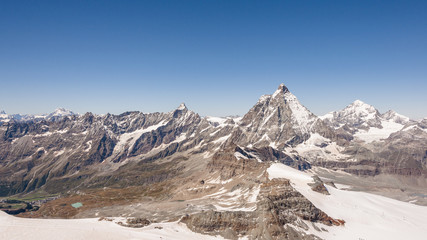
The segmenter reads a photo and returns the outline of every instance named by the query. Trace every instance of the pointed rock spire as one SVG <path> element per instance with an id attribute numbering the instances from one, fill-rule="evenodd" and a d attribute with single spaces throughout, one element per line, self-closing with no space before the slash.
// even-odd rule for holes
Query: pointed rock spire
<path id="1" fill-rule="evenodd" d="M 290 91 L 288 89 L 283 83 L 281 84 L 280 84 L 278 88 L 274 93 L 272 96 L 274 99 L 277 95 L 281 94 L 284 94 Z"/>
<path id="2" fill-rule="evenodd" d="M 279 90 L 285 93 L 289 91 L 287 87 L 282 83 L 281 83 L 278 88 L 278 90 Z"/>

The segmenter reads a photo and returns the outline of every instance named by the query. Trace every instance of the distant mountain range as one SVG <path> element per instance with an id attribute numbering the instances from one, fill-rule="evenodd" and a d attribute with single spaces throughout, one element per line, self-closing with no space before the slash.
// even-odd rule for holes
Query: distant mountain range
<path id="1" fill-rule="evenodd" d="M 79 115 L 69 110 L 62 108 L 56 108 L 54 112 L 47 114 L 38 115 L 28 114 L 20 115 L 22 114 L 8 114 L 4 111 L 0 111 L 0 122 L 8 122 L 12 120 L 15 121 L 20 121 L 41 120 L 50 120 L 50 119 L 62 117 L 66 116 Z"/>
<path id="2" fill-rule="evenodd" d="M 182 104 L 171 112 L 161 113 L 126 112 L 119 115 L 97 115 L 90 113 L 79 115 L 64 109 L 57 109 L 53 113 L 40 116 L 0 114 L 0 196 L 37 192 L 64 194 L 65 198 L 53 201 L 82 198 L 81 192 L 99 190 L 144 188 L 143 199 L 156 199 L 160 201 L 187 201 L 186 211 L 177 209 L 160 220 L 167 220 L 184 212 L 188 215 L 183 221 L 194 231 L 213 234 L 229 228 L 233 229 L 229 236 L 263 236 L 267 239 L 277 239 L 291 233 L 296 234 L 294 239 L 310 239 L 293 228 L 283 227 L 288 223 L 297 224 L 300 219 L 330 225 L 341 225 L 340 219 L 329 217 L 327 212 L 322 212 L 284 180 L 268 180 L 270 167 L 278 162 L 299 170 L 307 170 L 324 178 L 314 178 L 313 189 L 324 194 L 328 191 L 324 184 L 326 176 L 331 179 L 339 175 L 378 179 L 388 182 L 397 181 L 416 186 L 427 186 L 427 119 L 415 121 L 392 111 L 381 114 L 376 108 L 358 100 L 341 110 L 318 117 L 304 107 L 285 85 L 281 84 L 273 94 L 261 96 L 257 103 L 242 117 L 202 117 Z M 52 204 L 40 209 L 38 216 L 51 217 L 65 217 Z M 74 211 L 75 216 L 92 216 L 101 206 L 89 207 L 84 211 Z M 268 216 L 269 226 L 260 227 L 255 222 L 258 216 Z M 248 221 L 243 230 L 233 225 L 236 218 L 244 218 Z M 295 202 L 285 204 L 287 194 L 294 196 Z M 275 228 L 278 232 L 277 238 L 266 238 Z M 202 223 L 220 219 L 226 222 L 211 222 L 211 229 Z M 275 208 L 278 215 L 271 215 L 269 208 Z M 410 189 L 399 188 L 411 195 Z M 241 194 L 233 199 L 236 190 Z M 236 211 L 243 211 L 242 215 L 237 215 Z M 209 209 L 215 212 L 200 211 Z"/>
<path id="3" fill-rule="evenodd" d="M 382 173 L 426 175 L 426 167 L 425 163 L 427 142 L 416 140 L 421 137 L 427 139 L 427 119 L 415 121 L 392 111 L 382 114 L 372 106 L 357 100 L 342 110 L 318 117 L 304 107 L 282 83 L 272 95 L 265 95 L 242 117 L 231 118 L 201 117 L 182 104 L 176 109 L 167 113 L 157 113 L 127 112 L 120 115 L 96 115 L 89 113 L 78 115 L 69 110 L 58 108 L 53 113 L 42 115 L 8 115 L 3 112 L 0 116 L 1 124 L 0 133 L 3 137 L 1 142 L 2 148 L 0 158 L 3 171 L 20 161 L 33 162 L 24 177 L 13 173 L 12 182 L 21 182 L 22 186 L 2 189 L 3 195 L 24 191 L 29 191 L 42 186 L 52 179 L 54 171 L 60 171 L 61 178 L 87 167 L 101 163 L 109 165 L 111 169 L 115 169 L 115 164 L 122 165 L 128 159 L 155 159 L 172 155 L 176 152 L 199 152 L 211 157 L 217 152 L 231 145 L 237 145 L 244 152 L 256 153 L 264 149 L 282 154 L 294 160 L 304 160 L 312 165 L 331 166 L 356 174 L 375 175 Z M 32 168 L 42 167 L 43 171 Z M 9 178 L 7 173 L 2 179 Z M 399 150 L 399 155 L 392 154 Z M 16 172 L 21 172 L 22 165 Z"/>

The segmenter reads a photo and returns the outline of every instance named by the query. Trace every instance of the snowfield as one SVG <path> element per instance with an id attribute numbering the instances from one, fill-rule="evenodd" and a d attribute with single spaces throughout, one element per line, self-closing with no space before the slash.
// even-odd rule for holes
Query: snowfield
<path id="1" fill-rule="evenodd" d="M 390 121 L 382 121 L 381 126 L 382 124 L 383 128 L 379 128 L 371 127 L 368 131 L 362 130 L 360 130 L 354 134 L 354 136 L 361 140 L 365 141 L 366 143 L 370 143 L 374 141 L 379 141 L 379 140 L 388 138 L 392 133 L 399 131 L 405 127 L 403 126 L 405 125 Z"/>
<path id="2" fill-rule="evenodd" d="M 296 226 L 291 226 L 301 231 L 302 230 L 309 234 L 313 234 L 325 239 L 344 239 L 369 240 L 394 239 L 398 240 L 405 239 L 427 239 L 427 207 L 415 205 L 368 193 L 342 190 L 336 189 L 326 185 L 330 195 L 325 195 L 311 190 L 307 183 L 313 182 L 311 174 L 299 171 L 288 166 L 278 163 L 274 163 L 267 169 L 270 179 L 277 178 L 286 178 L 290 180 L 294 188 L 302 194 L 308 199 L 317 207 L 333 218 L 341 219 L 345 221 L 345 226 L 328 226 L 321 224 L 316 224 L 317 227 L 322 227 L 328 231 L 320 231 L 316 230 L 312 223 L 304 222 L 311 228 L 306 231 Z"/>
<path id="3" fill-rule="evenodd" d="M 124 227 L 112 222 L 106 221 L 98 221 L 98 219 L 32 219 L 20 218 L 8 215 L 0 210 L 0 239 L 15 240 L 72 240 L 124 240 L 140 239 L 147 240 L 186 240 L 190 239 L 211 240 L 223 239 L 224 238 L 195 233 L 189 230 L 186 225 L 175 222 L 165 223 L 155 223 L 143 228 L 134 228 Z"/>

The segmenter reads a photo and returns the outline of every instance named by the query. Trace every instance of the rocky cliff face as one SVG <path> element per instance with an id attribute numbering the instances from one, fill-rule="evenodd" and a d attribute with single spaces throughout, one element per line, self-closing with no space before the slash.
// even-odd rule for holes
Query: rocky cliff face
<path id="1" fill-rule="evenodd" d="M 309 201 L 292 187 L 288 179 L 273 179 L 273 180 L 262 184 L 257 200 L 257 206 L 255 211 L 227 211 L 223 212 L 213 211 L 204 212 L 187 216 L 181 220 L 193 231 L 206 234 L 219 235 L 232 239 L 237 239 L 242 236 L 249 236 L 249 239 L 320 239 L 313 235 L 302 235 L 287 225 L 296 225 L 308 229 L 307 225 L 298 219 L 308 220 L 307 221 L 339 226 L 345 224 L 344 220 L 333 219 L 317 208 Z"/>

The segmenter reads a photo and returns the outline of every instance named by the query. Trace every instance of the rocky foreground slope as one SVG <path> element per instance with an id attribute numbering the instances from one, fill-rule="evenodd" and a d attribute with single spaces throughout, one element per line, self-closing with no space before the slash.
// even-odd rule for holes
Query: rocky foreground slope
<path id="1" fill-rule="evenodd" d="M 167 113 L 126 112 L 120 115 L 95 115 L 91 113 L 79 115 L 63 110 L 64 114 L 53 114 L 40 118 L 18 119 L 4 115 L 0 128 L 0 196 L 59 195 L 58 199 L 43 204 L 38 211 L 22 213 L 25 217 L 57 217 L 68 218 L 125 216 L 147 219 L 151 222 L 178 221 L 186 224 L 192 231 L 234 239 L 245 237 L 252 239 L 316 239 L 341 228 L 348 228 L 353 220 L 348 216 L 325 211 L 324 203 L 319 203 L 312 194 L 326 200 L 336 186 L 332 181 L 352 186 L 356 189 L 379 193 L 399 199 L 425 204 L 427 165 L 427 120 L 415 121 L 391 111 L 381 114 L 374 108 L 358 100 L 341 111 L 318 117 L 305 108 L 283 84 L 271 95 L 264 95 L 242 118 L 225 118 L 201 117 L 182 104 L 176 109 Z M 310 173 L 312 177 L 303 184 L 307 189 L 295 184 L 299 179 L 294 175 L 271 178 L 271 167 L 277 163 Z M 71 203 L 80 202 L 84 205 L 79 208 L 72 208 Z"/>

